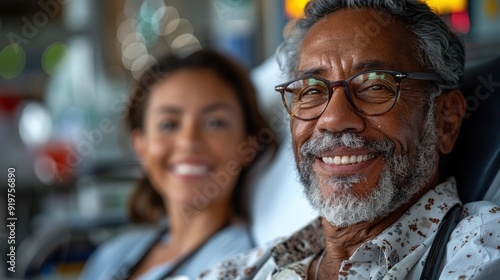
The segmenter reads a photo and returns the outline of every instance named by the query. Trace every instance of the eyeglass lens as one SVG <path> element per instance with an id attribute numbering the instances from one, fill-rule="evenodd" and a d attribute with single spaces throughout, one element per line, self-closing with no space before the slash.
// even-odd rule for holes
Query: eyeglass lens
<path id="1" fill-rule="evenodd" d="M 368 115 L 382 114 L 391 109 L 397 97 L 398 91 L 398 84 L 393 75 L 382 72 L 368 72 L 356 75 L 346 80 L 344 84 L 344 89 L 347 97 L 352 106 L 359 111 Z M 326 108 L 330 97 L 330 91 L 335 91 L 330 86 L 330 82 L 315 78 L 306 78 L 290 83 L 284 90 L 285 100 L 287 108 L 292 115 L 304 119 L 312 119 L 321 115 Z"/>

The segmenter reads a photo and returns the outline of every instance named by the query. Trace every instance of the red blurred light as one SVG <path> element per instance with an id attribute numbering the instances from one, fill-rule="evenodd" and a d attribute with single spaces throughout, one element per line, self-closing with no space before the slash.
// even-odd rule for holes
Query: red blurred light
<path id="1" fill-rule="evenodd" d="M 463 33 L 468 33 L 470 30 L 470 21 L 469 14 L 466 10 L 462 12 L 452 13 L 451 16 L 451 24 L 454 29 L 458 32 Z"/>

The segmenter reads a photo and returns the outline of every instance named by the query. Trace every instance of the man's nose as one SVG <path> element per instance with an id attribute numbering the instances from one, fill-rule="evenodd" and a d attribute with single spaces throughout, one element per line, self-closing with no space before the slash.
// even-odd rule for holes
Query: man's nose
<path id="1" fill-rule="evenodd" d="M 365 126 L 365 121 L 363 117 L 350 103 L 345 93 L 345 88 L 341 86 L 332 88 L 332 95 L 325 110 L 318 119 L 315 128 L 321 132 L 327 131 L 335 133 L 348 131 L 351 132 L 359 132 L 363 130 Z"/>

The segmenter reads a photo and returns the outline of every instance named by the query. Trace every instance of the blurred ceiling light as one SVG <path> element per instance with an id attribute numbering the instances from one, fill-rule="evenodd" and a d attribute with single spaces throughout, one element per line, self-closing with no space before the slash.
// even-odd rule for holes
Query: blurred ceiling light
<path id="1" fill-rule="evenodd" d="M 156 10 L 153 15 L 152 20 L 151 28 L 152 30 L 155 34 L 156 39 L 158 39 L 161 34 L 162 26 L 164 26 L 166 22 L 166 17 L 165 19 L 166 11 L 166 7 L 164 6 Z"/>
<path id="2" fill-rule="evenodd" d="M 202 46 L 199 41 L 193 34 L 194 30 L 191 22 L 181 17 L 178 11 L 175 7 L 166 5 L 165 0 L 126 0 L 124 7 L 124 13 L 127 18 L 120 25 L 117 32 L 117 39 L 121 44 L 122 58 L 122 62 L 126 69 L 130 70 L 134 78 L 139 78 L 143 71 L 156 60 L 149 53 L 155 53 L 155 49 L 165 49 L 165 42 L 157 43 L 161 36 L 166 41 L 168 46 L 173 49 L 187 48 L 198 48 Z"/>
<path id="3" fill-rule="evenodd" d="M 179 49 L 187 47 L 199 47 L 200 45 L 199 41 L 198 40 L 194 35 L 190 34 L 183 34 L 174 39 L 174 40 L 171 45 L 172 48 L 175 49 Z"/>
<path id="4" fill-rule="evenodd" d="M 148 67 L 153 64 L 157 62 L 156 61 L 153 56 L 149 55 L 144 55 L 135 60 L 131 66 L 131 70 L 132 74 L 135 79 L 139 79 L 142 74 L 147 68 Z"/>
<path id="5" fill-rule="evenodd" d="M 193 34 L 194 30 L 193 26 L 191 25 L 190 21 L 184 18 L 180 18 L 180 19 L 174 21 L 165 27 L 170 29 L 168 35 L 164 36 L 163 38 L 168 45 L 171 46 L 173 42 L 178 37 L 185 34 Z"/>
<path id="6" fill-rule="evenodd" d="M 142 2 L 139 0 L 125 0 L 124 7 L 124 13 L 127 18 L 132 18 L 136 15 L 137 11 L 138 3 Z"/>
<path id="7" fill-rule="evenodd" d="M 47 109 L 40 104 L 36 102 L 28 102 L 22 110 L 19 121 L 19 127 L 18 127 L 21 140 L 27 146 L 33 146 L 42 144 L 46 142 L 50 137 L 52 133 L 52 120 L 49 113 Z"/>
<path id="8" fill-rule="evenodd" d="M 145 41 L 143 36 L 139 33 L 136 33 L 135 31 L 132 33 L 128 34 L 122 43 L 121 48 L 122 53 L 124 52 L 127 47 L 134 43 L 141 42 L 139 43 L 145 44 Z"/>
<path id="9" fill-rule="evenodd" d="M 124 43 L 125 40 L 132 34 L 134 34 L 138 24 L 137 20 L 133 19 L 130 18 L 123 21 L 119 26 L 117 30 L 117 39 L 118 39 L 120 43 Z"/>
<path id="10" fill-rule="evenodd" d="M 193 26 L 192 26 L 190 21 L 184 18 L 181 18 L 177 20 L 174 20 L 170 23 L 166 25 L 165 29 L 168 29 L 168 34 L 164 37 L 165 41 L 170 42 L 174 41 L 174 39 L 184 34 L 193 34 L 194 30 Z"/>
<path id="11" fill-rule="evenodd" d="M 151 55 L 145 54 L 138 58 L 132 63 L 131 68 L 130 70 L 135 72 L 143 70 L 148 64 L 148 62 L 149 62 L 153 59 Z"/>
<path id="12" fill-rule="evenodd" d="M 123 57 L 127 59 L 128 60 L 134 60 L 138 58 L 143 55 L 148 53 L 146 46 L 141 42 L 134 42 L 127 46 L 123 52 Z"/>
<path id="13" fill-rule="evenodd" d="M 164 22 L 165 18 L 166 18 L 166 14 L 167 8 L 166 6 L 162 6 L 155 10 L 152 17 L 152 22 L 156 22 L 160 23 Z"/>
<path id="14" fill-rule="evenodd" d="M 172 33 L 176 30 L 179 25 L 180 21 L 180 19 L 173 19 L 166 24 L 164 29 L 163 30 L 162 35 L 168 35 Z"/>
<path id="15" fill-rule="evenodd" d="M 162 18 L 165 13 L 165 9 L 166 3 L 162 0 L 145 0 L 140 7 L 138 17 L 139 25 L 141 30 L 140 31 L 146 39 L 146 44 L 149 46 L 153 45 L 158 39 L 159 31 L 163 23 Z"/>
<path id="16" fill-rule="evenodd" d="M 181 33 L 184 34 L 184 33 L 193 34 L 194 30 L 194 29 L 190 21 L 184 18 L 182 18 L 179 20 L 179 24 L 176 31 Z"/>
<path id="17" fill-rule="evenodd" d="M 180 16 L 178 10 L 174 7 L 170 6 L 166 6 L 168 7 L 165 7 L 165 16 L 164 16 L 166 23 L 164 28 L 159 30 L 159 35 L 167 35 L 173 32 L 178 27 L 180 20 Z"/>

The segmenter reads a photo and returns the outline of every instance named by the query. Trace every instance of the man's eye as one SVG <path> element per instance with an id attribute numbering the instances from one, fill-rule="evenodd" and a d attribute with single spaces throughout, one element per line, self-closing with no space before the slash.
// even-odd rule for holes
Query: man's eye
<path id="1" fill-rule="evenodd" d="M 375 83 L 371 82 L 373 83 L 368 83 L 357 85 L 356 86 L 354 89 L 355 91 L 360 92 L 364 92 L 383 91 L 390 91 L 389 87 L 381 83 Z"/>
<path id="2" fill-rule="evenodd" d="M 394 99 L 397 93 L 396 89 L 387 84 L 379 83 L 370 83 L 368 84 L 360 85 L 358 88 L 353 90 L 356 96 L 356 99 L 366 102 L 373 103 L 383 103 L 388 102 Z"/>
<path id="3" fill-rule="evenodd" d="M 307 88 L 302 91 L 302 95 L 319 95 L 323 93 L 322 91 L 316 88 Z"/>

